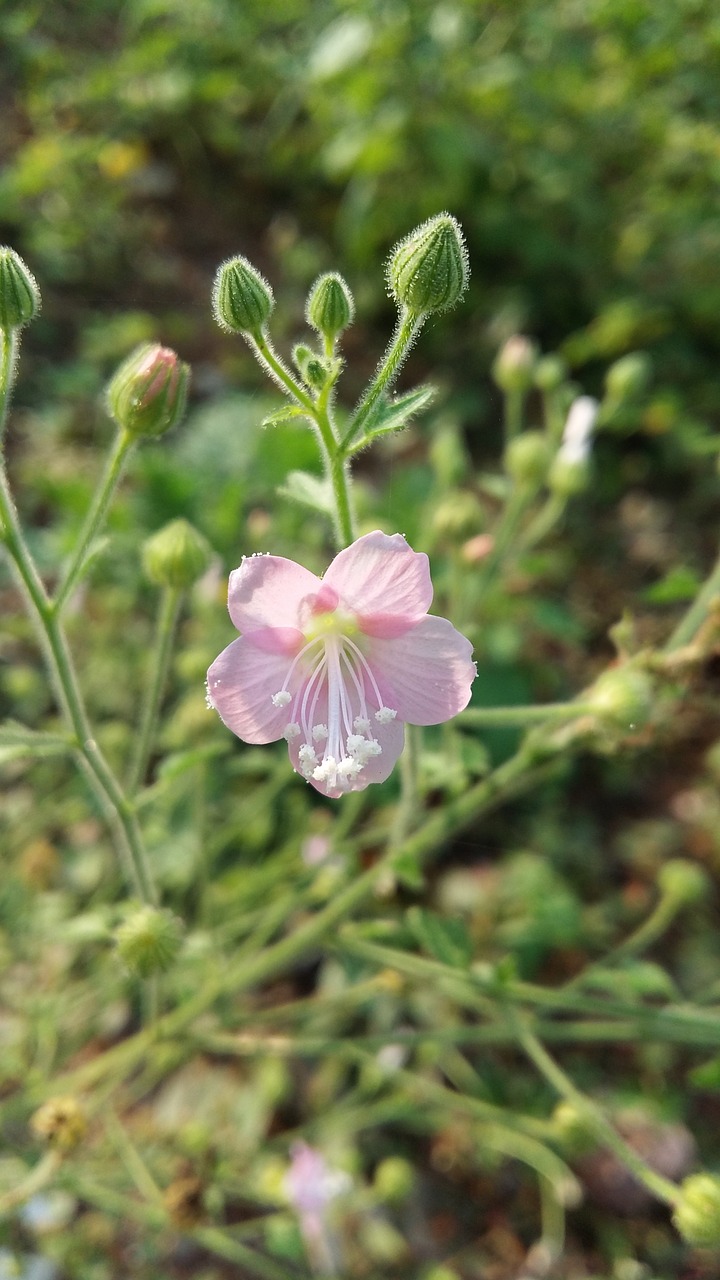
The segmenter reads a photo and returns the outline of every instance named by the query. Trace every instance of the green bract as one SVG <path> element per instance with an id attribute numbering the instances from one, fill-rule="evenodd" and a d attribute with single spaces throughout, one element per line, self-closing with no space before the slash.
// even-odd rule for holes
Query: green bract
<path id="1" fill-rule="evenodd" d="M 40 292 L 34 277 L 18 254 L 11 248 L 4 246 L 0 248 L 0 329 L 7 331 L 22 327 L 27 324 L 37 315 L 41 303 Z"/>
<path id="2" fill-rule="evenodd" d="M 460 300 L 467 286 L 469 275 L 467 252 L 459 222 L 447 212 L 432 218 L 413 231 L 394 248 L 388 264 L 387 275 L 389 290 L 398 303 L 418 316 L 450 308 Z"/>
<path id="3" fill-rule="evenodd" d="M 238 256 L 222 264 L 217 271 L 212 296 L 213 312 L 218 323 L 228 331 L 259 336 L 274 309 L 274 297 L 271 287 L 245 257 Z"/>

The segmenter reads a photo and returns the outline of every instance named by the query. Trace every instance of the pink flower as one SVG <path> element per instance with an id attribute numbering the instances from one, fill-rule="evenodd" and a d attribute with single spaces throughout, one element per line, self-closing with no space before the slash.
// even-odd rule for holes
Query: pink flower
<path id="1" fill-rule="evenodd" d="M 208 700 L 231 730 L 248 743 L 263 744 L 286 737 L 293 767 L 324 795 L 334 798 L 387 779 L 403 748 L 404 724 L 429 725 L 449 720 L 467 705 L 475 673 L 470 642 L 445 619 L 427 615 L 433 593 L 427 556 L 413 551 L 400 533 L 392 536 L 376 531 L 360 538 L 334 558 L 322 580 L 291 560 L 270 555 L 246 558 L 230 576 L 228 604 L 231 619 L 241 633 L 212 664 L 208 673 Z"/>

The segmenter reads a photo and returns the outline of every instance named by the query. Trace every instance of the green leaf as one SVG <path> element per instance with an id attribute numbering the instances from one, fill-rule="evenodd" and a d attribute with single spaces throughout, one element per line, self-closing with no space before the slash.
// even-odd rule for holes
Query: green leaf
<path id="1" fill-rule="evenodd" d="M 677 988 L 671 978 L 661 966 L 650 961 L 636 960 L 614 968 L 598 966 L 582 977 L 582 984 L 585 989 L 599 990 L 609 995 L 621 998 L 650 997 L 663 997 L 675 1000 L 678 996 Z"/>
<path id="2" fill-rule="evenodd" d="M 365 427 L 362 443 L 366 444 L 377 437 L 403 429 L 412 417 L 427 407 L 436 395 L 436 388 L 425 384 L 391 400 L 381 398 Z"/>
<path id="3" fill-rule="evenodd" d="M 333 515 L 333 506 L 331 486 L 327 480 L 303 471 L 293 471 L 288 474 L 285 484 L 278 489 L 278 494 L 311 509 L 327 515 Z"/>
<path id="4" fill-rule="evenodd" d="M 262 428 L 273 427 L 294 420 L 302 418 L 308 418 L 307 411 L 299 407 L 291 405 L 287 405 L 276 411 L 265 416 L 261 421 Z"/>
<path id="5" fill-rule="evenodd" d="M 465 923 L 462 919 L 442 917 L 431 911 L 415 906 L 407 910 L 406 917 L 409 926 L 420 945 L 436 959 L 441 962 L 456 968 L 468 968 L 471 962 L 473 953 L 472 943 Z"/>
<path id="6" fill-rule="evenodd" d="M 701 581 L 695 573 L 687 566 L 678 565 L 674 567 L 660 580 L 643 591 L 643 599 L 649 603 L 657 605 L 669 605 L 689 601 L 693 599 L 702 585 Z"/>

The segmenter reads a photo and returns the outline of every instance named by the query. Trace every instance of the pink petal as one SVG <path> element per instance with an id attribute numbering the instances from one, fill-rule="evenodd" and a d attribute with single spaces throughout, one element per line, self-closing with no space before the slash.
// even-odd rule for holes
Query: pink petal
<path id="1" fill-rule="evenodd" d="M 301 620 L 301 614 L 307 611 L 304 602 L 308 596 L 314 597 L 322 588 L 321 580 L 302 566 L 285 558 L 271 555 L 254 555 L 243 560 L 239 568 L 231 573 L 229 582 L 228 609 L 234 625 L 243 633 L 264 629 L 297 629 Z"/>
<path id="2" fill-rule="evenodd" d="M 255 647 L 246 637 L 240 637 L 231 643 L 212 664 L 207 676 L 208 698 L 230 730 L 247 743 L 264 744 L 281 738 L 289 719 L 289 706 L 275 707 L 271 697 L 282 689 L 290 664 L 288 656 Z M 297 674 L 289 689 L 293 695 L 300 681 Z"/>
<path id="3" fill-rule="evenodd" d="M 468 703 L 476 670 L 471 658 L 472 644 L 444 618 L 428 616 L 402 636 L 393 639 L 375 638 L 365 646 L 366 657 L 390 706 L 397 711 L 399 719 L 411 724 L 426 725 L 441 723 L 458 714 Z"/>
<path id="4" fill-rule="evenodd" d="M 388 637 L 401 635 L 425 615 L 432 601 L 433 592 L 427 555 L 413 551 L 400 533 L 390 536 L 377 530 L 360 538 L 336 556 L 322 580 L 337 591 L 344 605 L 357 615 L 362 629 L 368 635 Z"/>

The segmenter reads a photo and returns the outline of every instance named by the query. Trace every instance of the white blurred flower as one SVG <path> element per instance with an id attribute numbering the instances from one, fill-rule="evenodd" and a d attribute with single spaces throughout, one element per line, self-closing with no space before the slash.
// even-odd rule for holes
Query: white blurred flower
<path id="1" fill-rule="evenodd" d="M 564 463 L 583 464 L 589 458 L 592 437 L 598 413 L 599 405 L 597 400 L 589 396 L 581 396 L 572 401 L 564 428 L 558 455 Z"/>

